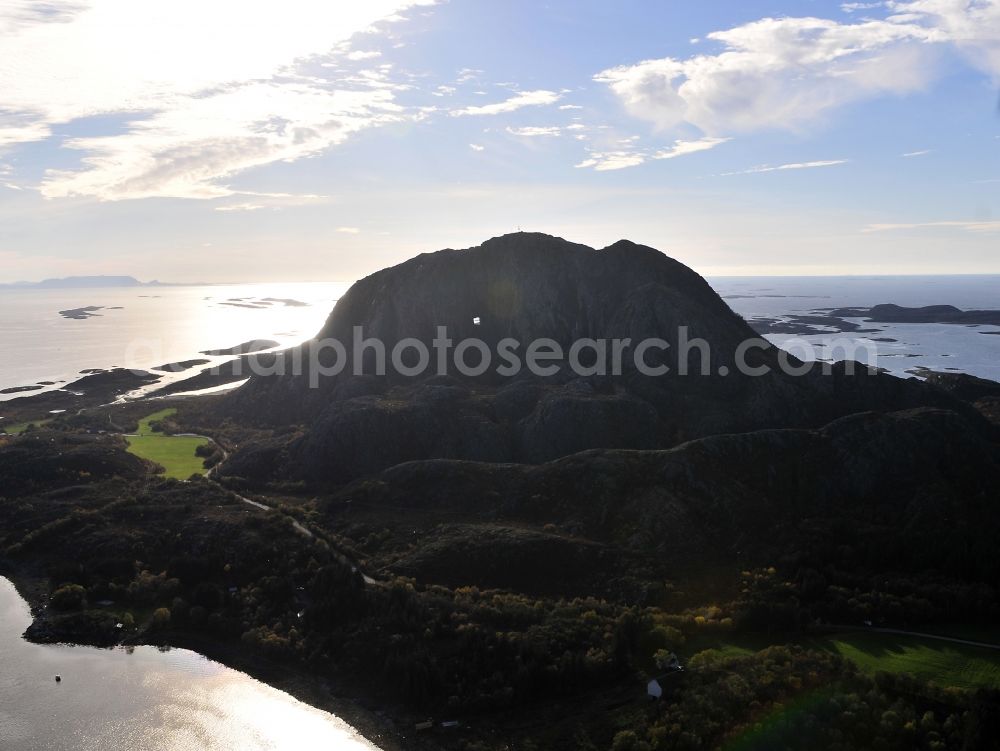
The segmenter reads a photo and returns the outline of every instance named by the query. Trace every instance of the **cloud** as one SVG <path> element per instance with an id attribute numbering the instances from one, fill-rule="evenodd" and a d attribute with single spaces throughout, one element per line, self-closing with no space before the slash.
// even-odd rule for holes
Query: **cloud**
<path id="1" fill-rule="evenodd" d="M 353 234 L 355 235 L 361 232 L 360 228 L 347 226 L 337 227 L 337 232 L 347 234 Z"/>
<path id="2" fill-rule="evenodd" d="M 210 96 L 178 102 L 172 109 L 129 124 L 129 131 L 121 135 L 70 139 L 63 146 L 85 152 L 82 170 L 48 170 L 40 188 L 44 197 L 95 196 L 104 201 L 153 197 L 197 198 L 210 199 L 238 193 L 221 181 L 247 169 L 281 161 L 293 161 L 324 150 L 371 126 L 399 119 L 400 108 L 393 105 L 390 91 L 329 91 L 308 85 L 280 85 L 268 82 L 245 85 Z"/>
<path id="3" fill-rule="evenodd" d="M 15 118 L 5 117 L 0 113 L 0 149 L 19 144 L 46 140 L 51 134 L 51 130 L 47 124 L 39 122 L 20 122 Z"/>
<path id="4" fill-rule="evenodd" d="M 576 110 L 581 110 L 584 108 L 580 105 L 570 104 L 559 105 L 558 109 L 563 111 Z"/>
<path id="5" fill-rule="evenodd" d="M 670 159 L 711 149 L 732 139 L 707 137 L 693 141 L 678 140 L 669 148 L 652 151 L 647 149 L 623 149 L 603 151 L 588 150 L 588 158 L 575 165 L 576 168 L 592 168 L 598 171 L 609 171 L 638 166 L 651 159 L 656 160 Z M 638 138 L 634 136 L 619 140 L 619 144 L 633 144 Z"/>
<path id="6" fill-rule="evenodd" d="M 266 207 L 262 204 L 246 202 L 245 203 L 220 205 L 214 207 L 214 211 L 227 212 L 240 212 L 260 210 Z"/>
<path id="7" fill-rule="evenodd" d="M 848 163 L 850 160 L 825 160 L 821 161 L 815 161 L 783 164 L 775 166 L 763 165 L 751 168 L 746 170 L 723 173 L 719 176 L 727 176 L 766 173 L 778 171 L 810 169 L 842 165 Z"/>
<path id="8" fill-rule="evenodd" d="M 889 94 L 899 95 L 923 89 L 937 77 L 936 51 L 942 44 L 957 47 L 975 66 L 1000 77 L 1000 0 L 914 0 L 885 4 L 891 14 L 881 20 L 868 19 L 849 23 L 810 17 L 765 18 L 706 36 L 723 46 L 721 52 L 682 58 L 665 57 L 607 69 L 594 76 L 596 81 L 607 84 L 631 114 L 667 129 L 687 122 L 712 135 L 768 128 L 797 129 L 816 121 L 826 113 L 853 102 Z"/>
<path id="9" fill-rule="evenodd" d="M 652 159 L 670 159 L 711 149 L 721 144 L 733 140 L 730 138 L 719 138 L 705 137 L 699 140 L 691 141 L 676 140 L 672 147 L 657 152 L 652 155 Z"/>
<path id="10" fill-rule="evenodd" d="M 901 157 L 906 158 L 911 158 L 926 155 L 932 153 L 932 150 L 921 150 L 919 151 L 909 152 L 901 154 Z"/>
<path id="11" fill-rule="evenodd" d="M 352 35 L 425 0 L 376 0 L 363 4 L 324 3 L 313 0 L 289 0 L 282 4 L 184 0 L 137 3 L 120 0 L 8 2 L 0 6 L 0 46 L 4 51 L 0 83 L 0 147 L 50 138 L 55 126 L 90 117 L 116 118 L 124 124 L 105 135 L 70 138 L 61 145 L 82 154 L 79 167 L 49 171 L 39 187 L 44 197 L 90 196 L 105 200 L 151 197 L 214 198 L 235 193 L 224 182 L 243 170 L 279 161 L 293 161 L 339 144 L 358 131 L 402 117 L 384 70 L 325 78 L 301 74 L 301 64 L 319 57 L 347 53 L 342 44 Z"/>
<path id="12" fill-rule="evenodd" d="M 481 152 L 485 150 L 485 147 L 479 144 L 471 143 L 470 142 L 469 146 L 473 151 L 477 152 Z"/>
<path id="13" fill-rule="evenodd" d="M 931 29 L 937 34 L 936 41 L 943 41 L 954 45 L 970 64 L 990 75 L 995 83 L 1000 82 L 1000 0 L 890 0 L 885 4 L 893 13 L 888 20 L 903 24 L 919 24 Z"/>
<path id="14" fill-rule="evenodd" d="M 643 153 L 620 150 L 619 151 L 591 152 L 588 158 L 575 165 L 576 168 L 586 168 L 591 167 L 597 171 L 612 171 L 641 165 L 646 161 L 646 157 Z"/>
<path id="15" fill-rule="evenodd" d="M 484 71 L 479 69 L 467 68 L 461 68 L 458 72 L 456 83 L 465 83 L 477 79 Z"/>
<path id="16" fill-rule="evenodd" d="M 843 12 L 848 13 L 852 13 L 859 10 L 868 10 L 878 8 L 884 6 L 884 2 L 848 2 L 846 3 L 842 3 L 840 7 Z"/>
<path id="17" fill-rule="evenodd" d="M 235 195 L 251 197 L 256 200 L 246 202 L 222 204 L 214 207 L 216 211 L 228 212 L 241 211 L 253 211 L 267 208 L 276 209 L 314 204 L 318 202 L 330 200 L 329 196 L 313 194 L 300 194 L 280 192 L 237 191 L 231 195 Z"/>
<path id="18" fill-rule="evenodd" d="M 530 126 L 517 128 L 508 126 L 506 132 L 519 137 L 560 136 L 562 131 L 560 127 L 556 126 L 548 126 L 542 127 Z"/>
<path id="19" fill-rule="evenodd" d="M 530 106 L 539 106 L 551 104 L 559 100 L 561 95 L 556 92 L 545 90 L 535 90 L 533 91 L 521 92 L 503 101 L 487 105 L 469 107 L 456 110 L 450 113 L 454 116 L 468 116 L 505 114 Z"/>
<path id="20" fill-rule="evenodd" d="M 353 61 L 359 61 L 377 58 L 381 56 L 381 52 L 377 51 L 368 51 L 357 50 L 349 52 L 345 55 L 346 59 Z"/>
<path id="21" fill-rule="evenodd" d="M 877 223 L 868 225 L 861 231 L 868 233 L 903 230 L 936 228 L 957 229 L 974 233 L 985 233 L 1000 232 L 1000 221 L 974 221 L 947 220 L 941 221 L 914 223 Z"/>

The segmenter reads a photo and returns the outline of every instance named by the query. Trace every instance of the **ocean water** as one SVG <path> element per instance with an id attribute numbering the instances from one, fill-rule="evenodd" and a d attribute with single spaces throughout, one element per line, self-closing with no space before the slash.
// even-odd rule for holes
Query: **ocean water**
<path id="1" fill-rule="evenodd" d="M 84 369 L 122 367 L 143 369 L 202 356 L 199 351 L 227 348 L 252 339 L 271 339 L 284 348 L 308 339 L 321 328 L 336 300 L 349 285 L 334 283 L 271 284 L 50 290 L 0 290 L 0 349 L 4 354 L 0 377 L 0 389 L 31 385 L 43 381 L 73 381 Z M 80 320 L 61 317 L 60 311 L 99 306 L 95 316 Z M 194 375 L 204 365 L 172 376 L 161 383 Z M 208 358 L 215 364 L 231 357 Z M 16 395 L 0 395 L 1 400 Z"/>
<path id="2" fill-rule="evenodd" d="M 102 649 L 80 646 L 30 644 L 20 637 L 32 619 L 27 605 L 7 579 L 0 577 L 0 748 L 4 751 L 109 751 L 113 749 L 141 749 L 145 751 L 190 751 L 198 748 L 219 751 L 302 751 L 306 749 L 378 750 L 349 725 L 333 715 L 305 704 L 285 693 L 186 649 L 161 651 L 153 647 Z"/>
<path id="3" fill-rule="evenodd" d="M 283 348 L 304 341 L 320 330 L 335 302 L 349 285 L 342 283 L 273 284 L 59 290 L 0 290 L 0 347 L 4 353 L 0 389 L 36 384 L 41 381 L 70 382 L 84 369 L 119 367 L 144 368 L 197 357 L 202 350 L 226 348 L 251 339 L 273 339 Z M 815 309 L 893 303 L 905 306 L 948 304 L 964 309 L 1000 309 L 1000 276 L 859 277 L 719 277 L 708 280 L 736 312 L 747 318 L 807 313 Z M 840 334 L 800 336 L 770 334 L 767 338 L 804 359 L 842 355 L 854 345 L 857 358 L 904 376 L 920 366 L 1000 380 L 1000 337 L 981 334 L 998 327 L 936 324 L 864 324 L 880 332 L 862 335 Z M 58 311 L 101 305 L 95 317 L 78 320 L 63 318 Z M 194 375 L 195 369 L 168 376 L 162 383 Z M 825 346 L 835 341 L 840 348 L 831 353 Z M 873 342 L 872 338 L 893 338 L 897 342 Z M 267 298 L 303 303 L 265 302 Z M 17 397 L 0 394 L 0 401 Z M 213 364 L 230 358 L 214 357 Z"/>
<path id="4" fill-rule="evenodd" d="M 817 309 L 841 307 L 869 307 L 886 302 L 906 307 L 951 305 L 964 310 L 1000 310 L 1000 275 L 955 275 L 946 276 L 756 277 L 716 277 L 708 280 L 735 312 L 748 319 L 759 317 L 776 318 L 791 314 L 808 314 Z M 801 335 L 769 334 L 764 338 L 804 359 L 843 359 L 845 352 L 854 352 L 858 360 L 887 370 L 902 377 L 910 377 L 922 367 L 938 371 L 961 372 L 1000 381 L 1000 336 L 983 334 L 988 331 L 1000 331 L 1000 327 L 945 324 L 904 324 L 870 323 L 858 318 L 848 318 L 866 329 L 877 329 L 876 333 L 857 334 L 843 333 Z M 877 342 L 877 338 L 895 339 L 895 342 Z"/>

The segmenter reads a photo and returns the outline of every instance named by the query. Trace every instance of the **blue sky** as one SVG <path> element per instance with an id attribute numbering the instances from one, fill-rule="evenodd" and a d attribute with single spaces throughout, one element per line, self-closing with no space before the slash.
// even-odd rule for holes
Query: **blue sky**
<path id="1" fill-rule="evenodd" d="M 1000 269 L 1000 0 L 900 0 L 893 2 L 519 2 L 375 0 L 362 4 L 288 0 L 284 3 L 102 0 L 0 1 L 0 282 L 84 273 L 132 274 L 144 279 L 224 281 L 352 279 L 425 250 L 468 246 L 521 226 L 601 247 L 623 237 L 653 245 L 706 274 L 999 273 Z"/>

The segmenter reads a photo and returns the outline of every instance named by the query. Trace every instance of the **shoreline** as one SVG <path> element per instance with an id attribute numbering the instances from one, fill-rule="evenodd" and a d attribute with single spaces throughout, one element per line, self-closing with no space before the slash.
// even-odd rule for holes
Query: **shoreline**
<path id="1" fill-rule="evenodd" d="M 110 646 L 100 646 L 74 641 L 58 642 L 73 647 L 88 646 L 103 649 L 141 646 L 162 647 L 187 650 L 258 681 L 318 710 L 337 717 L 382 751 L 403 751 L 410 748 L 432 748 L 402 734 L 400 728 L 379 709 L 368 708 L 366 698 L 351 698 L 342 694 L 354 693 L 348 681 L 321 676 L 300 665 L 279 662 L 249 652 L 239 644 L 188 631 L 167 629 L 158 633 L 143 631 Z M 4 560 L 0 565 L 0 575 L 10 581 L 19 596 L 28 605 L 33 625 L 45 619 L 48 586 L 46 578 L 25 568 L 12 565 Z M 42 647 L 45 643 L 30 639 L 23 632 L 19 638 Z"/>

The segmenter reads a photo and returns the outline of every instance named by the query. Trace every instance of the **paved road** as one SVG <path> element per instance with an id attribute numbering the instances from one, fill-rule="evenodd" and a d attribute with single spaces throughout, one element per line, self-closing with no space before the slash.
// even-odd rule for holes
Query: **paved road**
<path id="1" fill-rule="evenodd" d="M 232 494 L 243 502 L 261 510 L 276 512 L 277 510 L 271 506 L 240 495 L 220 484 L 213 476 L 215 471 L 228 457 L 228 452 L 211 437 L 187 433 L 178 435 L 200 437 L 205 438 L 215 444 L 223 453 L 222 459 L 207 471 L 205 477 L 224 491 Z M 379 585 L 383 583 L 367 575 L 360 568 L 359 564 L 344 553 L 334 548 L 327 540 L 321 541 L 330 547 L 331 551 L 341 564 L 351 567 L 352 572 L 360 572 L 365 583 L 372 585 Z M 292 524 L 294 529 L 304 536 L 310 539 L 316 539 L 316 535 L 299 521 L 293 519 Z"/>

